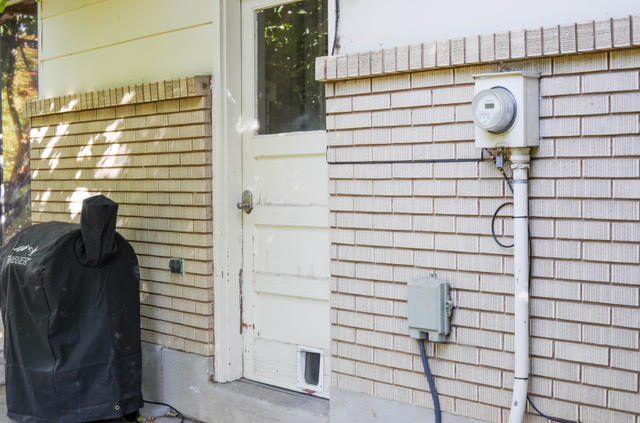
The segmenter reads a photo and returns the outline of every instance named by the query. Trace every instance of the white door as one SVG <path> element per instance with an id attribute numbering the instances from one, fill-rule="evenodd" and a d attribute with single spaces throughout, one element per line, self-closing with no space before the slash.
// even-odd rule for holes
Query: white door
<path id="1" fill-rule="evenodd" d="M 243 189 L 253 194 L 252 211 L 243 213 L 242 325 L 244 346 L 244 376 L 249 379 L 288 389 L 328 396 L 330 327 L 329 301 L 328 176 L 325 156 L 326 141 L 323 87 L 314 81 L 314 56 L 326 54 L 326 0 L 306 0 L 295 2 L 260 0 L 242 0 L 242 109 Z"/>

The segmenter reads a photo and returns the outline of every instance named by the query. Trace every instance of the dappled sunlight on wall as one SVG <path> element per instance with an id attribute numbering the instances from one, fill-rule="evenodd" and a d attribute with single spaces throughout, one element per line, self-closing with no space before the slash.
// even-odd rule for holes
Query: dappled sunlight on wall
<path id="1" fill-rule="evenodd" d="M 211 98 L 208 77 L 196 77 L 43 100 L 26 104 L 32 116 L 31 146 L 33 190 L 33 222 L 58 221 L 79 222 L 82 202 L 85 198 L 98 194 L 106 195 L 119 204 L 117 230 L 132 243 L 141 263 L 141 315 L 144 340 L 203 355 L 212 355 L 212 279 L 211 116 Z M 172 257 L 183 258 L 185 274 L 173 274 L 168 271 L 168 260 Z"/>

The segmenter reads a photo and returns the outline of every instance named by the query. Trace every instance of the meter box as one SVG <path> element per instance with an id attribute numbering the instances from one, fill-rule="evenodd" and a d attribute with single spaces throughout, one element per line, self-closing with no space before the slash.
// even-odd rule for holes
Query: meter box
<path id="1" fill-rule="evenodd" d="M 450 332 L 450 320 L 452 305 L 450 294 L 450 288 L 447 282 L 433 276 L 428 278 L 424 277 L 415 279 L 408 283 L 408 317 L 409 333 L 412 338 L 419 339 L 426 339 L 428 333 L 429 340 L 433 342 L 445 342 L 447 336 Z"/>
<path id="2" fill-rule="evenodd" d="M 484 148 L 513 147 L 517 148 L 534 147 L 539 145 L 539 74 L 524 72 L 505 72 L 475 75 L 475 93 L 472 105 L 473 118 L 475 125 L 475 147 Z"/>

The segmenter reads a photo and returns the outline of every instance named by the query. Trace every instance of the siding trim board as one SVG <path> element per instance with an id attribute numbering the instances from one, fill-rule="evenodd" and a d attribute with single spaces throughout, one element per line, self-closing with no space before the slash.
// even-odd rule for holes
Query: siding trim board
<path id="1" fill-rule="evenodd" d="M 456 66 L 558 56 L 564 56 L 568 54 L 596 52 L 640 46 L 640 16 L 628 16 L 599 21 L 595 21 L 524 30 L 519 30 L 437 41 L 415 45 L 345 55 L 320 57 L 315 60 L 316 79 L 322 81 L 332 81 L 393 74 L 398 73 Z"/>

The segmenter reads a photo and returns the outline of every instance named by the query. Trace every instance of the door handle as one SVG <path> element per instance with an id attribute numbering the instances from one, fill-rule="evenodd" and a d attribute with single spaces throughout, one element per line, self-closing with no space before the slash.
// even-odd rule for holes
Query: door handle
<path id="1" fill-rule="evenodd" d="M 245 213 L 250 214 L 253 209 L 253 195 L 251 191 L 247 190 L 246 190 L 242 193 L 241 202 L 237 203 L 237 205 L 238 209 L 243 210 Z"/>

